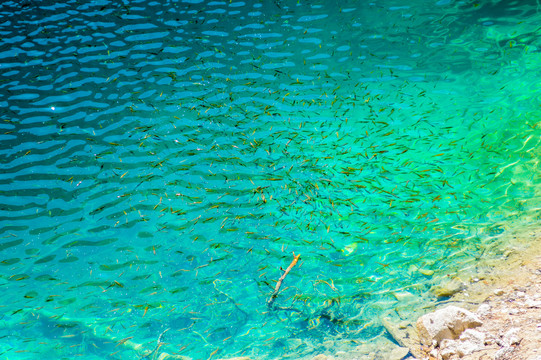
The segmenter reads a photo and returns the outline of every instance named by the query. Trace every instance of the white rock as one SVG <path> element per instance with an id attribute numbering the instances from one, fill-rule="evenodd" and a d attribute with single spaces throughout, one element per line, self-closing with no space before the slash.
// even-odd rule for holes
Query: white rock
<path id="1" fill-rule="evenodd" d="M 476 330 L 470 329 L 466 329 L 461 335 L 459 340 L 444 339 L 440 344 L 441 353 L 441 357 L 445 360 L 452 358 L 454 356 L 458 357 L 462 357 L 473 354 L 475 352 L 483 349 L 486 335 L 483 333 Z"/>
<path id="2" fill-rule="evenodd" d="M 517 315 L 521 313 L 522 312 L 518 309 L 510 309 L 508 313 L 511 315 Z"/>
<path id="3" fill-rule="evenodd" d="M 501 289 L 495 289 L 494 292 L 495 295 L 500 296 L 504 294 L 504 291 Z"/>
<path id="4" fill-rule="evenodd" d="M 491 309 L 490 305 L 486 304 L 481 304 L 477 310 L 477 314 L 481 315 L 479 316 L 484 316 L 489 314 Z"/>
<path id="5" fill-rule="evenodd" d="M 521 330 L 518 328 L 512 328 L 506 332 L 503 336 L 503 340 L 506 344 L 510 345 L 514 345 L 519 344 L 522 339 L 519 335 L 519 334 Z"/>
<path id="6" fill-rule="evenodd" d="M 526 299 L 525 305 L 529 307 L 530 308 L 541 308 L 541 301 L 537 301 L 532 299 L 528 299 L 527 301 Z"/>
<path id="7" fill-rule="evenodd" d="M 441 342 L 440 347 L 440 349 L 439 354 L 443 360 L 447 360 L 454 356 L 458 356 L 457 352 L 458 350 L 458 341 L 446 339 L 445 339 Z"/>
<path id="8" fill-rule="evenodd" d="M 441 342 L 440 347 L 440 353 L 441 357 L 445 360 L 449 359 L 454 356 L 460 358 L 472 354 L 477 351 L 481 350 L 483 347 L 477 344 L 469 341 L 452 340 L 446 339 Z"/>
<path id="9" fill-rule="evenodd" d="M 460 341 L 460 346 L 457 353 L 460 357 L 463 357 L 472 354 L 477 351 L 483 349 L 483 346 L 480 346 L 476 343 L 474 343 L 470 341 Z"/>
<path id="10" fill-rule="evenodd" d="M 508 358 L 513 351 L 514 349 L 514 347 L 504 347 L 499 350 L 498 350 L 494 356 L 494 359 L 497 360 L 503 360 Z"/>
<path id="11" fill-rule="evenodd" d="M 447 339 L 453 340 L 458 338 L 464 330 L 482 325 L 482 323 L 478 317 L 470 311 L 454 306 L 447 307 L 425 315 L 419 318 L 417 322 L 417 326 L 420 338 L 422 344 L 429 346 L 434 342 L 438 345 L 442 340 Z"/>
<path id="12" fill-rule="evenodd" d="M 460 336 L 460 340 L 463 341 L 468 341 L 472 343 L 476 344 L 481 348 L 485 345 L 486 334 L 482 332 L 478 331 L 474 329 L 466 329 Z"/>

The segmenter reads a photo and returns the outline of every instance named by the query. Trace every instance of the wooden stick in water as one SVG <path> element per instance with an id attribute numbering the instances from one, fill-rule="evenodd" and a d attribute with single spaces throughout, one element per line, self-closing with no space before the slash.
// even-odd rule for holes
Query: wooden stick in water
<path id="1" fill-rule="evenodd" d="M 281 276 L 277 283 L 274 291 L 268 301 L 267 304 L 268 307 L 271 308 L 277 296 L 283 281 L 287 275 L 296 264 L 300 258 L 300 254 L 296 255 L 293 253 L 294 258 L 288 267 Z"/>

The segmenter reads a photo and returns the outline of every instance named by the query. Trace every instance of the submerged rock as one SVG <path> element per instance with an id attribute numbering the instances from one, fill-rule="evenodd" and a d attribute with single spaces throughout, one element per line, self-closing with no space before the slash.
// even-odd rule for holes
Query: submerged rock
<path id="1" fill-rule="evenodd" d="M 454 306 L 447 307 L 425 315 L 419 318 L 417 322 L 417 327 L 421 343 L 428 346 L 435 344 L 438 345 L 445 339 L 454 340 L 458 339 L 464 330 L 474 328 L 482 325 L 481 320 L 473 313 L 467 310 Z"/>
<path id="2" fill-rule="evenodd" d="M 153 357 L 157 359 L 158 360 L 191 360 L 191 358 L 186 356 L 180 355 L 173 355 L 166 353 L 162 353 L 156 358 L 157 357 Z"/>
<path id="3" fill-rule="evenodd" d="M 418 269 L 418 271 L 422 274 L 426 276 L 432 276 L 434 274 L 434 270 L 426 269 L 420 268 L 422 269 Z"/>
<path id="4" fill-rule="evenodd" d="M 312 358 L 312 360 L 329 360 L 331 359 L 327 356 L 323 354 L 320 354 Z"/>
<path id="5" fill-rule="evenodd" d="M 392 295 L 399 301 L 405 301 L 415 299 L 415 295 L 412 294 L 412 293 L 405 291 L 401 292 L 393 292 Z"/>
<path id="6" fill-rule="evenodd" d="M 405 358 L 410 352 L 408 348 L 406 347 L 398 347 L 394 349 L 393 349 L 389 355 L 389 360 L 401 360 Z"/>
<path id="7" fill-rule="evenodd" d="M 450 297 L 459 292 L 465 289 L 465 285 L 459 278 L 455 278 L 441 286 L 433 287 L 432 292 L 438 297 Z"/>
<path id="8" fill-rule="evenodd" d="M 407 348 L 415 357 L 420 359 L 423 355 L 418 346 L 419 342 L 419 338 L 416 330 L 413 326 L 409 325 L 404 326 L 398 324 L 390 318 L 382 318 L 381 320 L 382 324 L 387 331 L 396 342 L 400 345 L 402 349 Z"/>

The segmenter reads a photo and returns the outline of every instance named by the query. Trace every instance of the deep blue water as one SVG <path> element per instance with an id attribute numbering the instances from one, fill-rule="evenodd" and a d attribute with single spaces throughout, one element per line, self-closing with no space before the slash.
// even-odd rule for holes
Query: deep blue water
<path id="1" fill-rule="evenodd" d="M 456 276 L 466 283 L 480 271 L 480 259 L 501 256 L 509 232 L 537 223 L 540 213 L 540 185 L 541 85 L 541 7 L 537 1 L 255 1 L 22 1 L 3 1 L 0 6 L 0 211 L 0 355 L 7 359 L 157 359 L 163 353 L 203 360 L 247 355 L 253 359 L 310 358 L 323 352 L 341 359 L 384 358 L 394 346 L 380 320 L 383 315 L 409 322 L 440 301 L 433 290 Z M 285 278 L 272 306 L 267 306 L 278 280 L 295 254 L 302 256 Z"/>

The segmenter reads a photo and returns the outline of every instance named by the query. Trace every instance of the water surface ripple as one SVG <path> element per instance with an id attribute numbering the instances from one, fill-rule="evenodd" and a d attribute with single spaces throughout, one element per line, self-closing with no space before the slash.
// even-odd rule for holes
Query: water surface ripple
<path id="1" fill-rule="evenodd" d="M 351 359 L 367 356 L 367 345 L 390 340 L 380 320 L 385 314 L 409 321 L 438 301 L 433 289 L 457 275 L 475 273 L 480 257 L 500 256 L 506 232 L 537 222 L 540 206 L 539 176 L 541 100 L 540 7 L 534 2 L 487 1 L 483 4 L 440 0 L 358 2 L 246 1 L 23 1 L 4 1 L 0 6 L 0 281 L 0 355 L 10 359 L 56 359 L 82 356 L 86 359 L 156 359 L 162 352 L 199 359 L 245 356 L 264 359 L 283 357 L 303 358 L 343 350 Z M 287 275 L 272 307 L 267 304 L 279 278 L 295 254 L 302 254 L 298 263 Z"/>

